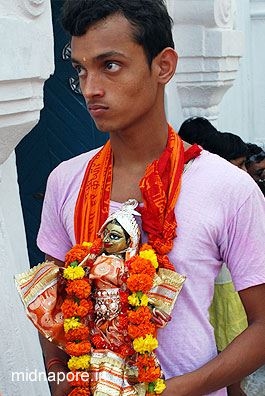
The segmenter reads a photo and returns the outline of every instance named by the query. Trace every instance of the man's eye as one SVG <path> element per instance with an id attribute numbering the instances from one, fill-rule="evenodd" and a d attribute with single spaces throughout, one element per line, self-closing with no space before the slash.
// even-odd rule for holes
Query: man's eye
<path id="1" fill-rule="evenodd" d="M 107 62 L 106 62 L 105 66 L 106 70 L 112 72 L 116 72 L 120 70 L 120 67 L 117 63 L 113 62 L 109 62 L 111 61 Z"/>
<path id="2" fill-rule="evenodd" d="M 84 74 L 84 70 L 81 66 L 75 65 L 77 66 L 74 66 L 79 76 L 82 76 L 80 75 Z"/>

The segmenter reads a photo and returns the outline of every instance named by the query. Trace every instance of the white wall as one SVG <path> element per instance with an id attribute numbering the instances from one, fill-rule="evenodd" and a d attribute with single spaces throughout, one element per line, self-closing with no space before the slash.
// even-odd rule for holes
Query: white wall
<path id="1" fill-rule="evenodd" d="M 265 53 L 264 49 L 265 31 L 265 0 L 237 0 L 237 7 L 236 28 L 240 30 L 244 33 L 244 55 L 240 62 L 240 68 L 234 85 L 225 96 L 220 106 L 219 126 L 221 130 L 230 131 L 240 135 L 244 140 L 258 143 L 265 147 L 265 133 L 264 129 L 265 123 L 265 72 Z"/>

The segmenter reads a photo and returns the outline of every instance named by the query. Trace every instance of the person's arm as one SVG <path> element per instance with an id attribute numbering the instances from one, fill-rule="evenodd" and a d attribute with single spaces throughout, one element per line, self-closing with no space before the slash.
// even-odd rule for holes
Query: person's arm
<path id="1" fill-rule="evenodd" d="M 165 381 L 166 388 L 162 395 L 165 396 L 200 396 L 205 395 L 227 386 L 240 380 L 257 369 L 265 363 L 265 284 L 260 284 L 241 291 L 239 293 L 248 318 L 249 326 L 246 330 L 237 337 L 215 358 L 197 370 Z"/>
<path id="2" fill-rule="evenodd" d="M 68 395 L 71 391 L 71 387 L 66 380 L 62 381 L 63 376 L 64 376 L 68 373 L 67 362 L 70 356 L 65 352 L 63 351 L 54 344 L 46 339 L 44 336 L 39 333 L 39 337 L 45 361 L 45 364 L 47 369 L 47 373 L 51 389 L 51 396 L 64 396 Z M 50 261 L 54 261 L 55 264 L 59 266 L 63 266 L 64 262 L 54 258 L 53 256 L 46 255 L 46 260 Z M 65 373 L 60 375 L 59 373 Z"/>

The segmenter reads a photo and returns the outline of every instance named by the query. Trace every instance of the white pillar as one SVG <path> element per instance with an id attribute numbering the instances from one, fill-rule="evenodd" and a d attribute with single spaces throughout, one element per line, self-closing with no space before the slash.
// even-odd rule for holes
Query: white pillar
<path id="1" fill-rule="evenodd" d="M 25 234 L 18 188 L 14 149 L 20 140 L 35 126 L 39 119 L 40 110 L 43 106 L 43 84 L 53 71 L 54 67 L 53 56 L 53 39 L 50 0 L 0 0 L 0 31 L 2 59 L 0 63 L 0 269 L 1 277 L 0 291 L 1 309 L 0 332 L 1 336 L 0 353 L 0 393 L 6 396 L 37 395 L 50 395 L 48 385 L 44 378 L 44 369 L 41 351 L 36 330 L 26 316 L 21 302 L 14 286 L 13 275 L 25 271 L 29 268 Z M 43 372 L 39 382 L 34 378 Z M 18 381 L 15 372 L 20 372 L 21 376 Z"/>
<path id="2" fill-rule="evenodd" d="M 184 119 L 193 116 L 203 116 L 216 123 L 219 112 L 219 106 L 226 91 L 233 85 L 239 65 L 239 61 L 243 51 L 243 38 L 241 33 L 234 30 L 234 23 L 236 6 L 234 0 L 168 0 L 168 9 L 174 21 L 174 27 L 173 32 L 176 49 L 179 55 L 179 60 L 175 79 L 175 83 L 181 104 Z M 174 94 L 171 87 L 170 96 Z M 174 111 L 170 107 L 169 112 Z"/>

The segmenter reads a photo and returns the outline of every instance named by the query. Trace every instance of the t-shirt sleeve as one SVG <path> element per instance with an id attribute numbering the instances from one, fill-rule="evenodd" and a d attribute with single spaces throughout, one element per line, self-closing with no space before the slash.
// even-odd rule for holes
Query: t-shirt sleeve
<path id="1" fill-rule="evenodd" d="M 47 184 L 42 211 L 40 227 L 37 238 L 37 245 L 41 251 L 59 260 L 64 261 L 65 259 L 65 255 L 72 247 L 71 241 L 62 221 L 61 214 L 61 209 L 64 202 L 60 202 L 59 185 L 58 181 L 59 179 L 57 167 L 50 175 L 48 179 Z"/>
<path id="2" fill-rule="evenodd" d="M 222 256 L 228 267 L 231 273 L 235 288 L 238 291 L 260 284 L 265 283 L 265 199 L 257 186 L 256 186 L 236 212 L 230 221 L 227 229 L 227 233 L 221 245 L 220 249 Z"/>

